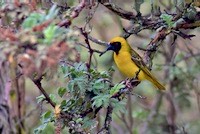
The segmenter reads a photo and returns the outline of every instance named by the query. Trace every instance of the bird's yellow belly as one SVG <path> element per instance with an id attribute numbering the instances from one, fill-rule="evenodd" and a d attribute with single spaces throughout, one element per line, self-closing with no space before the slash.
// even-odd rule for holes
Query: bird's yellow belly
<path id="1" fill-rule="evenodd" d="M 118 55 L 114 54 L 114 58 L 115 62 L 121 73 L 125 75 L 126 77 L 131 78 L 132 78 L 136 75 L 139 70 L 138 66 L 136 66 L 136 64 L 132 61 L 131 56 L 129 53 L 124 53 L 126 52 L 119 54 Z M 138 76 L 139 80 L 141 80 L 145 79 L 144 76 L 144 75 L 143 71 L 140 71 Z"/>

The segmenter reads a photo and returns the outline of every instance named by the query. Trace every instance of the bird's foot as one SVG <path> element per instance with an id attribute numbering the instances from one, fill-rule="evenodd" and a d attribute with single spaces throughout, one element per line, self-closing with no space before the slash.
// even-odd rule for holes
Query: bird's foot
<path id="1" fill-rule="evenodd" d="M 125 85 L 127 88 L 131 88 L 132 87 L 131 83 L 131 79 L 129 78 L 128 77 L 125 81 Z"/>
<path id="2" fill-rule="evenodd" d="M 131 88 L 137 86 L 140 82 L 141 81 L 136 78 L 127 78 L 125 81 L 125 86 L 130 89 Z"/>

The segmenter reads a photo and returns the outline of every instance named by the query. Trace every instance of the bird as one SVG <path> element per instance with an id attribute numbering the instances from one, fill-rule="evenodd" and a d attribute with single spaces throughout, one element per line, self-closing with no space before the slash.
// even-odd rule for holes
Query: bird
<path id="1" fill-rule="evenodd" d="M 128 78 L 136 78 L 140 81 L 147 80 L 151 82 L 154 86 L 160 90 L 165 90 L 165 88 L 156 78 L 150 71 L 139 54 L 133 49 L 131 47 L 125 38 L 119 36 L 112 38 L 111 41 L 107 44 L 108 46 L 106 50 L 99 55 L 101 56 L 105 53 L 110 50 L 114 51 L 114 60 L 116 65 L 120 72 L 126 76 Z"/>

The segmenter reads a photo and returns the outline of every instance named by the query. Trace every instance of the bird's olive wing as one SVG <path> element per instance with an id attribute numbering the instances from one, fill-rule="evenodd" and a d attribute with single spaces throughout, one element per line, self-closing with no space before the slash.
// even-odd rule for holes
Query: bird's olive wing
<path id="1" fill-rule="evenodd" d="M 132 57 L 131 58 L 133 62 L 137 65 L 140 70 L 137 71 L 140 71 L 141 70 L 150 77 L 152 76 L 149 70 L 141 57 L 137 52 L 132 49 L 131 51 L 131 55 Z"/>
<path id="2" fill-rule="evenodd" d="M 131 56 L 133 57 L 131 57 L 133 61 L 139 68 L 146 67 L 146 66 L 141 57 L 137 52 L 132 49 L 131 52 Z"/>

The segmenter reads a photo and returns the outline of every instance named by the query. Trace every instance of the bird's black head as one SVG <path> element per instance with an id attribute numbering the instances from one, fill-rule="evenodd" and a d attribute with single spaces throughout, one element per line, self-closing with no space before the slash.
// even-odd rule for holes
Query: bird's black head
<path id="1" fill-rule="evenodd" d="M 119 42 L 110 42 L 108 45 L 108 49 L 107 47 L 106 51 L 103 52 L 99 55 L 101 56 L 105 53 L 110 50 L 113 50 L 118 56 L 119 51 L 121 48 L 121 43 Z"/>

